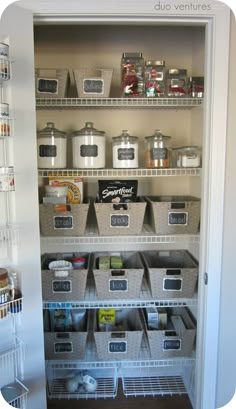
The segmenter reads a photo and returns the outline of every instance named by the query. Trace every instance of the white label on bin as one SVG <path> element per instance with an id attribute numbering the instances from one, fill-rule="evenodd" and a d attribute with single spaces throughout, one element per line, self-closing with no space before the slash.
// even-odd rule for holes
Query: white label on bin
<path id="1" fill-rule="evenodd" d="M 163 290 L 166 291 L 182 291 L 182 278 L 164 278 L 163 281 Z"/>
<path id="2" fill-rule="evenodd" d="M 121 228 L 128 228 L 130 223 L 129 215 L 125 214 L 111 214 L 110 217 L 110 227 Z"/>
<path id="3" fill-rule="evenodd" d="M 104 94 L 104 80 L 102 79 L 89 79 L 85 78 L 87 79 L 83 79 L 83 93 L 86 94 Z"/>
<path id="4" fill-rule="evenodd" d="M 54 216 L 54 229 L 73 229 L 73 216 Z"/>
<path id="5" fill-rule="evenodd" d="M 53 280 L 52 283 L 52 293 L 68 293 L 72 292 L 72 281 L 70 280 Z"/>
<path id="6" fill-rule="evenodd" d="M 188 225 L 188 212 L 168 212 L 168 225 L 184 225 L 184 226 Z"/>
<path id="7" fill-rule="evenodd" d="M 58 81 L 57 79 L 39 78 L 38 77 L 37 88 L 37 92 L 40 93 L 44 93 L 57 94 L 58 92 Z"/>
<path id="8" fill-rule="evenodd" d="M 128 280 L 126 279 L 110 279 L 109 282 L 109 291 L 112 292 L 127 292 L 128 290 Z"/>
<path id="9" fill-rule="evenodd" d="M 73 352 L 73 346 L 72 342 L 57 342 L 55 343 L 54 344 L 54 353 L 69 353 Z"/>
<path id="10" fill-rule="evenodd" d="M 182 346 L 182 344 L 181 339 L 165 339 L 163 342 L 163 350 L 174 351 L 178 350 L 179 351 L 181 350 Z"/>
<path id="11" fill-rule="evenodd" d="M 108 352 L 111 353 L 127 353 L 127 341 L 109 341 L 108 346 Z"/>

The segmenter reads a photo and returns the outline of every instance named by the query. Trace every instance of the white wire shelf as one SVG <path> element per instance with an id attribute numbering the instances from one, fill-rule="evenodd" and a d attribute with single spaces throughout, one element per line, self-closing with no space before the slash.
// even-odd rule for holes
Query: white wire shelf
<path id="1" fill-rule="evenodd" d="M 19 228 L 18 226 L 10 225 L 0 225 L 0 246 L 8 244 L 17 244 L 19 241 Z"/>
<path id="2" fill-rule="evenodd" d="M 172 98 L 168 98 L 36 98 L 36 108 L 42 108 L 53 109 L 87 107 L 104 107 L 108 108 L 123 107 L 131 108 L 133 107 L 150 108 L 154 107 L 165 108 L 191 108 L 201 106 L 203 99 L 201 98 Z"/>
<path id="3" fill-rule="evenodd" d="M 161 243 L 165 244 L 178 243 L 199 243 L 200 238 L 200 234 L 187 234 L 165 235 L 157 235 L 153 231 L 150 226 L 145 224 L 142 231 L 141 235 L 114 235 L 100 236 L 96 227 L 97 226 L 88 226 L 86 230 L 85 235 L 81 236 L 67 236 L 69 237 L 61 236 L 41 236 L 41 243 L 46 249 L 50 245 L 64 245 L 91 244 L 99 244 L 103 246 L 105 244 L 125 244 L 123 243 L 132 244 L 142 244 Z"/>
<path id="4" fill-rule="evenodd" d="M 0 309 L 1 319 L 7 318 L 9 314 L 12 315 L 18 314 L 18 313 L 22 312 L 23 306 L 23 299 L 22 297 L 15 300 L 10 301 L 3 304 L 0 304 Z M 1 295 L 1 290 L 0 292 L 0 297 Z"/>
<path id="5" fill-rule="evenodd" d="M 125 377 L 122 379 L 123 389 L 125 396 L 141 396 L 174 395 L 187 394 L 187 390 L 186 390 L 184 382 L 181 376 L 162 376 L 138 377 L 132 376 L 134 377 Z"/>
<path id="6" fill-rule="evenodd" d="M 25 346 L 22 341 L 18 338 L 16 337 L 15 342 L 10 345 L 8 345 L 6 349 L 2 350 L 0 350 L 0 364 L 1 370 L 12 368 L 14 368 L 16 364 L 16 362 L 20 365 L 22 361 L 25 357 Z"/>
<path id="7" fill-rule="evenodd" d="M 12 118 L 0 116 L 0 139 L 6 138 L 9 137 L 13 137 L 14 135 L 14 119 Z"/>
<path id="8" fill-rule="evenodd" d="M 38 169 L 38 176 L 43 178 L 54 177 L 75 177 L 80 176 L 85 178 L 110 177 L 136 177 L 140 178 L 145 177 L 167 177 L 174 176 L 172 177 L 185 176 L 201 176 L 201 168 L 173 168 L 157 169 L 140 168 L 136 169 Z"/>

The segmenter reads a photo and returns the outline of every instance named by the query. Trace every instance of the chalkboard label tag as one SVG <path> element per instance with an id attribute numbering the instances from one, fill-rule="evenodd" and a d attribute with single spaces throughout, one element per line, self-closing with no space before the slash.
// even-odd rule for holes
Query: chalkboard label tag
<path id="1" fill-rule="evenodd" d="M 111 353 L 127 353 L 127 341 L 109 341 L 108 346 L 108 352 Z"/>
<path id="2" fill-rule="evenodd" d="M 163 341 L 163 350 L 173 350 L 177 351 L 176 350 L 180 351 L 181 350 L 182 342 L 181 344 L 181 339 L 167 339 Z"/>
<path id="3" fill-rule="evenodd" d="M 55 145 L 40 145 L 39 148 L 39 156 L 42 157 L 56 157 L 57 155 L 57 146 Z"/>
<path id="4" fill-rule="evenodd" d="M 168 149 L 166 148 L 154 148 L 152 149 L 151 150 L 151 160 L 164 160 L 168 159 Z"/>
<path id="5" fill-rule="evenodd" d="M 97 157 L 98 155 L 98 146 L 96 145 L 81 145 L 80 148 L 80 156 L 83 157 Z"/>
<path id="6" fill-rule="evenodd" d="M 54 343 L 54 352 L 57 353 L 69 353 L 73 352 L 73 346 L 72 342 L 58 342 Z"/>
<path id="7" fill-rule="evenodd" d="M 44 93 L 57 94 L 58 92 L 58 81 L 57 79 L 53 79 L 39 78 L 38 80 L 38 84 L 37 89 L 38 93 Z"/>
<path id="8" fill-rule="evenodd" d="M 112 292 L 127 292 L 128 290 L 128 280 L 126 279 L 110 279 L 109 282 L 109 291 Z"/>
<path id="9" fill-rule="evenodd" d="M 134 160 L 135 156 L 135 153 L 134 148 L 119 148 L 118 151 L 118 160 Z"/>
<path id="10" fill-rule="evenodd" d="M 83 93 L 86 94 L 104 94 L 104 80 L 102 79 L 83 79 Z"/>
<path id="11" fill-rule="evenodd" d="M 169 212 L 168 215 L 168 225 L 185 225 L 185 227 L 188 223 L 188 213 L 186 212 Z"/>
<path id="12" fill-rule="evenodd" d="M 54 216 L 54 229 L 73 229 L 73 216 Z"/>
<path id="13" fill-rule="evenodd" d="M 129 219 L 129 215 L 123 214 L 111 214 L 110 217 L 110 227 L 121 228 L 128 228 L 129 226 L 130 221 Z"/>
<path id="14" fill-rule="evenodd" d="M 52 283 L 52 293 L 68 293 L 72 292 L 72 281 L 70 280 L 53 280 Z"/>
<path id="15" fill-rule="evenodd" d="M 182 291 L 182 278 L 164 278 L 163 281 L 163 290 L 166 291 Z"/>

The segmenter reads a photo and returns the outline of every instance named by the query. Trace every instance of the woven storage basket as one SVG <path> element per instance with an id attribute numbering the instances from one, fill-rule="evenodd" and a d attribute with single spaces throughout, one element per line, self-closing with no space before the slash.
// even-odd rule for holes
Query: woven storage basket
<path id="1" fill-rule="evenodd" d="M 146 270 L 151 291 L 152 297 L 158 299 L 183 298 L 188 298 L 193 297 L 196 286 L 198 274 L 198 263 L 188 251 L 184 250 L 159 251 L 151 250 L 141 252 L 141 256 Z"/>
<path id="2" fill-rule="evenodd" d="M 52 204 L 39 204 L 40 226 L 42 235 L 49 236 L 79 236 L 84 234 L 86 225 L 89 206 L 89 202 L 85 202 L 81 204 L 68 204 L 68 211 L 56 211 L 56 205 Z"/>
<path id="3" fill-rule="evenodd" d="M 110 256 L 116 253 L 102 252 L 97 252 L 92 255 L 91 260 L 92 268 L 95 281 L 97 295 L 99 299 L 132 299 L 139 298 L 144 272 L 144 267 L 138 252 L 122 252 L 120 253 L 123 263 L 123 269 L 114 269 L 104 270 L 98 269 L 98 260 L 100 256 Z"/>
<path id="4" fill-rule="evenodd" d="M 35 68 L 35 86 L 36 98 L 65 98 L 67 95 L 67 91 L 69 83 L 69 71 L 66 69 L 53 69 Z"/>
<path id="5" fill-rule="evenodd" d="M 157 196 L 155 197 L 146 197 L 148 204 L 148 211 L 151 225 L 156 234 L 195 234 L 198 232 L 200 220 L 200 199 L 190 196 Z"/>
<path id="6" fill-rule="evenodd" d="M 83 324 L 83 329 L 77 332 L 44 332 L 45 358 L 48 360 L 64 360 L 81 359 L 84 357 L 87 338 L 88 332 L 89 320 L 86 314 Z"/>
<path id="7" fill-rule="evenodd" d="M 186 357 L 191 355 L 193 351 L 195 338 L 196 334 L 196 327 L 194 322 L 191 317 L 189 312 L 186 308 L 182 307 L 176 308 L 167 308 L 168 317 L 167 330 L 148 330 L 147 325 L 146 326 L 146 330 L 151 354 L 151 358 L 158 359 L 163 359 L 177 357 Z M 177 323 L 172 319 L 180 315 L 183 325 L 178 325 L 178 320 Z"/>
<path id="8" fill-rule="evenodd" d="M 94 334 L 95 342 L 97 350 L 98 358 L 104 361 L 110 361 L 123 360 L 138 359 L 144 330 L 144 324 L 141 319 L 140 313 L 138 309 L 124 309 L 122 310 L 117 310 L 117 316 L 119 316 L 117 324 L 122 326 L 126 329 L 123 331 L 102 332 L 98 331 L 97 320 L 97 316 L 98 315 L 94 314 Z"/>
<path id="9" fill-rule="evenodd" d="M 99 232 L 100 235 L 129 235 L 140 234 L 142 230 L 146 206 L 146 202 L 140 199 L 139 201 L 132 203 L 117 204 L 111 203 L 94 203 L 95 210 Z"/>
<path id="10" fill-rule="evenodd" d="M 42 256 L 42 295 L 44 301 L 60 302 L 64 302 L 75 301 L 84 299 L 90 260 L 90 253 L 47 253 Z M 82 257 L 85 258 L 86 262 L 85 268 L 79 269 L 74 268 L 70 270 L 62 270 L 67 272 L 67 276 L 61 277 L 62 276 L 57 277 L 56 271 L 48 269 L 48 265 L 50 261 L 59 260 L 69 260 L 74 257 L 78 258 Z"/>
<path id="11" fill-rule="evenodd" d="M 75 69 L 73 70 L 75 82 L 77 88 L 78 96 L 88 98 L 99 98 L 103 97 L 105 98 L 109 97 L 112 77 L 113 69 L 96 69 L 85 68 L 81 69 Z"/>

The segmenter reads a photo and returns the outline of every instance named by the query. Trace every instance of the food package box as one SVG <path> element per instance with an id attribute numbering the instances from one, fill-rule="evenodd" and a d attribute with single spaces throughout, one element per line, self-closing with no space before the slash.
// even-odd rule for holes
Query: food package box
<path id="1" fill-rule="evenodd" d="M 67 201 L 72 204 L 79 204 L 83 203 L 83 179 L 80 177 L 65 177 L 63 176 L 59 177 L 55 177 L 51 176 L 49 178 L 49 184 L 53 186 L 67 186 L 68 188 Z"/>
<path id="2" fill-rule="evenodd" d="M 121 203 L 136 202 L 137 198 L 138 180 L 99 180 L 98 183 L 99 186 L 98 201 L 104 203 Z"/>

